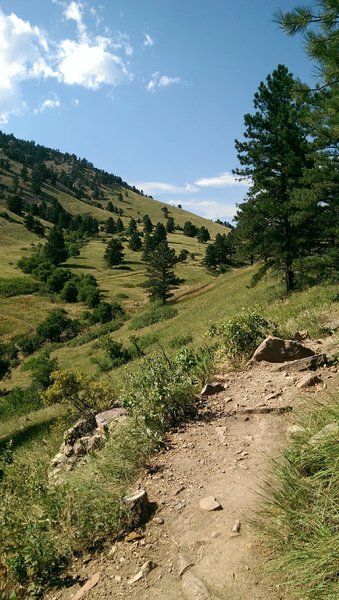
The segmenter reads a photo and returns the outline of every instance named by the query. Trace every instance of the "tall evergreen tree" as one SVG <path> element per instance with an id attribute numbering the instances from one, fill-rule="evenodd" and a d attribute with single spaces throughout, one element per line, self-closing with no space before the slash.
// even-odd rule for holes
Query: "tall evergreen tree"
<path id="1" fill-rule="evenodd" d="M 143 285 L 148 291 L 149 296 L 152 301 L 160 300 L 165 305 L 168 299 L 173 296 L 172 291 L 180 285 L 181 281 L 175 274 L 173 269 L 177 262 L 174 250 L 169 248 L 167 241 L 163 241 L 149 254 L 146 272 L 146 281 Z"/>
<path id="2" fill-rule="evenodd" d="M 116 222 L 116 231 L 120 233 L 120 232 L 124 231 L 124 227 L 122 219 L 119 216 Z"/>
<path id="3" fill-rule="evenodd" d="M 167 237 L 166 229 L 164 225 L 162 223 L 158 222 L 155 228 L 153 239 L 154 245 L 159 245 L 162 241 L 166 241 Z"/>
<path id="4" fill-rule="evenodd" d="M 127 232 L 128 234 L 132 234 L 133 232 L 137 231 L 137 224 L 135 219 L 133 218 L 131 218 L 129 222 L 128 229 L 127 227 Z"/>
<path id="5" fill-rule="evenodd" d="M 112 217 L 109 217 L 106 222 L 105 228 L 106 232 L 107 233 L 112 234 L 116 233 L 116 225 Z"/>
<path id="6" fill-rule="evenodd" d="M 153 224 L 148 214 L 144 215 L 143 219 L 144 229 L 143 227 L 144 233 L 152 233 L 153 229 Z"/>
<path id="7" fill-rule="evenodd" d="M 167 233 L 174 233 L 175 229 L 175 222 L 173 217 L 168 217 L 168 219 L 166 225 L 166 229 Z"/>
<path id="8" fill-rule="evenodd" d="M 129 244 L 128 244 L 130 249 L 133 251 L 138 251 L 141 249 L 142 245 L 141 237 L 139 233 L 136 231 L 134 231 L 131 235 L 130 237 Z"/>
<path id="9" fill-rule="evenodd" d="M 243 141 L 236 140 L 238 158 L 242 167 L 233 171 L 242 178 L 250 178 L 251 183 L 246 202 L 240 205 L 236 218 L 240 231 L 244 232 L 249 254 L 255 254 L 266 261 L 263 271 L 269 267 L 283 271 L 287 291 L 292 291 L 295 286 L 295 260 L 310 253 L 316 244 L 314 224 L 318 209 L 317 203 L 308 198 L 303 205 L 297 205 L 294 194 L 297 189 L 303 188 L 303 176 L 306 169 L 311 167 L 312 163 L 309 159 L 310 144 L 307 138 L 309 132 L 304 123 L 302 116 L 303 102 L 295 99 L 295 81 L 284 65 L 280 65 L 267 78 L 266 83 L 261 82 L 254 98 L 255 114 L 246 114 L 244 118 L 246 127 Z"/>
<path id="10" fill-rule="evenodd" d="M 65 243 L 65 241 L 62 229 L 61 229 L 55 225 L 48 235 L 47 241 L 43 249 L 45 257 L 51 261 L 55 265 L 62 263 L 67 259 L 69 255 Z"/>
<path id="11" fill-rule="evenodd" d="M 124 253 L 123 252 L 123 246 L 119 239 L 111 239 L 108 243 L 105 251 L 104 258 L 107 263 L 109 267 L 118 266 L 123 262 Z"/>

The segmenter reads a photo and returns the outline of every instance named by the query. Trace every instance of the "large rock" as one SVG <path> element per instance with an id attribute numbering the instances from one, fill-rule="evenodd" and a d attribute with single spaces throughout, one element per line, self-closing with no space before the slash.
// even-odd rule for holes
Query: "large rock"
<path id="1" fill-rule="evenodd" d="M 95 415 L 95 419 L 97 427 L 100 433 L 105 434 L 109 433 L 110 430 L 114 429 L 115 425 L 123 418 L 127 415 L 127 410 L 121 407 L 117 407 L 106 411 L 104 411 Z"/>
<path id="2" fill-rule="evenodd" d="M 308 441 L 311 446 L 319 446 L 327 442 L 331 439 L 339 441 L 339 422 L 332 422 L 325 426 L 319 431 Z"/>
<path id="3" fill-rule="evenodd" d="M 284 364 L 277 368 L 277 371 L 302 372 L 303 371 L 316 370 L 321 367 L 327 364 L 328 360 L 326 354 L 318 354 L 320 355 L 315 355 L 304 358 L 290 362 Z"/>
<path id="4" fill-rule="evenodd" d="M 293 340 L 285 340 L 277 337 L 269 336 L 262 342 L 256 350 L 253 356 L 253 360 L 258 362 L 263 361 L 278 363 L 299 359 L 314 355 L 314 351 Z"/>
<path id="5" fill-rule="evenodd" d="M 220 510 L 223 508 L 222 507 L 218 501 L 216 500 L 214 496 L 209 496 L 204 498 L 203 498 L 199 501 L 199 505 L 202 510 L 210 512 L 213 511 Z"/>
<path id="6" fill-rule="evenodd" d="M 331 333 L 338 331 L 339 329 L 339 319 L 335 319 L 337 320 L 330 321 L 323 325 L 323 330 L 333 332 Z"/>

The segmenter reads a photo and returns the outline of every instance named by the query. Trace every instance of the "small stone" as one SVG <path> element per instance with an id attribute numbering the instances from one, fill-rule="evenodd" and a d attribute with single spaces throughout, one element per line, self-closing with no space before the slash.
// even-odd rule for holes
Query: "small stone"
<path id="1" fill-rule="evenodd" d="M 201 392 L 202 397 L 203 396 L 207 396 L 216 394 L 222 391 L 224 391 L 224 385 L 218 382 L 213 382 L 215 383 L 207 383 L 203 388 Z"/>
<path id="2" fill-rule="evenodd" d="M 234 524 L 232 528 L 232 532 L 236 533 L 240 533 L 241 527 L 241 523 L 238 519 Z"/>
<path id="3" fill-rule="evenodd" d="M 152 570 L 156 568 L 157 564 L 152 561 L 149 560 L 143 564 L 141 568 L 135 576 L 128 580 L 128 584 L 131 585 L 135 583 L 144 577 L 146 577 Z"/>
<path id="4" fill-rule="evenodd" d="M 212 538 L 215 539 L 219 537 L 220 537 L 220 532 L 213 531 L 211 535 Z"/>
<path id="5" fill-rule="evenodd" d="M 120 583 L 122 579 L 122 577 L 118 575 L 116 575 L 115 574 L 114 579 L 116 583 Z"/>
<path id="6" fill-rule="evenodd" d="M 125 541 L 129 542 L 133 542 L 139 540 L 141 540 L 144 536 L 145 535 L 140 532 L 134 531 L 132 531 L 125 536 Z"/>
<path id="7" fill-rule="evenodd" d="M 181 584 L 183 596 L 186 600 L 210 600 L 211 596 L 204 582 L 193 574 L 193 573 L 189 571 L 184 573 L 181 580 Z"/>
<path id="8" fill-rule="evenodd" d="M 186 489 L 185 486 L 180 486 L 174 493 L 174 495 L 178 495 Z"/>
<path id="9" fill-rule="evenodd" d="M 221 510 L 222 506 L 217 501 L 214 496 L 209 496 L 200 500 L 199 503 L 201 509 L 207 511 L 212 511 Z"/>
<path id="10" fill-rule="evenodd" d="M 291 437 L 294 437 L 299 435 L 305 432 L 305 428 L 299 425 L 291 425 L 287 430 L 287 435 Z"/>
<path id="11" fill-rule="evenodd" d="M 158 525 L 160 525 L 164 524 L 164 519 L 161 517 L 154 517 L 152 521 Z"/>
<path id="12" fill-rule="evenodd" d="M 100 574 L 97 572 L 80 588 L 73 598 L 73 600 L 79 600 L 89 591 L 98 584 L 100 578 Z"/>
<path id="13" fill-rule="evenodd" d="M 298 389 L 303 389 L 307 388 L 312 387 L 320 383 L 322 383 L 322 379 L 319 376 L 315 375 L 307 375 L 301 379 L 297 386 Z"/>
<path id="14" fill-rule="evenodd" d="M 233 398 L 230 396 L 226 396 L 228 397 L 224 397 L 223 399 L 225 403 L 227 403 L 232 402 Z"/>
<path id="15" fill-rule="evenodd" d="M 184 555 L 179 554 L 178 559 L 178 576 L 181 577 L 189 567 L 193 566 L 193 563 L 187 559 Z"/>

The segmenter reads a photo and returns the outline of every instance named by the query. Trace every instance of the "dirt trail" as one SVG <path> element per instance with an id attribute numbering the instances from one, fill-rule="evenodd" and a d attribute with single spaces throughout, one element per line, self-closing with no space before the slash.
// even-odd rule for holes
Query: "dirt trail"
<path id="1" fill-rule="evenodd" d="M 265 363 L 248 369 L 241 373 L 221 375 L 217 378 L 226 388 L 220 393 L 201 400 L 197 418 L 169 435 L 166 450 L 156 455 L 137 485 L 147 491 L 150 500 L 158 504 L 157 516 L 149 522 L 140 539 L 130 542 L 125 540 L 113 543 L 99 556 L 88 557 L 75 563 L 71 575 L 77 579 L 70 588 L 51 592 L 47 600 L 70 600 L 86 581 L 97 574 L 98 583 L 82 597 L 88 600 L 107 598 L 137 600 L 279 600 L 284 598 L 278 584 L 270 580 L 264 567 L 269 558 L 258 533 L 251 529 L 248 522 L 260 500 L 258 491 L 268 472 L 269 460 L 280 453 L 286 443 L 288 427 L 296 421 L 295 409 L 305 403 L 309 403 L 324 386 L 332 387 L 339 379 L 339 374 L 334 367 L 317 370 L 324 382 L 303 393 L 295 386 L 305 374 L 277 371 L 277 365 Z M 211 495 L 221 504 L 222 510 L 207 512 L 200 508 L 199 500 Z M 149 560 L 157 565 L 147 576 L 132 584 L 128 581 L 136 575 L 142 565 Z M 313 344 L 319 353 L 330 350 L 335 340 L 331 338 L 318 345 Z M 238 520 L 241 525 L 239 534 L 231 530 Z M 181 576 L 180 571 L 183 564 L 190 565 Z M 285 407 L 292 407 L 292 410 L 284 412 Z M 262 409 L 273 412 L 262 413 Z"/>

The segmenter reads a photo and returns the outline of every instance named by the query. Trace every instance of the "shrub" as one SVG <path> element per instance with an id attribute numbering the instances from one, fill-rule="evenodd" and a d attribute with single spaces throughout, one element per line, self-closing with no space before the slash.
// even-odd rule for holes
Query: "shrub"
<path id="1" fill-rule="evenodd" d="M 41 284 L 29 278 L 18 277 L 16 278 L 0 278 L 0 296 L 7 297 L 32 294 L 40 291 L 42 288 Z"/>
<path id="2" fill-rule="evenodd" d="M 51 383 L 51 373 L 57 370 L 58 364 L 56 359 L 50 357 L 50 353 L 47 349 L 35 357 L 28 360 L 23 366 L 23 371 L 31 370 L 32 376 L 32 384 L 33 388 L 40 390 L 46 390 Z"/>
<path id="3" fill-rule="evenodd" d="M 190 334 L 182 334 L 184 335 L 177 336 L 173 338 L 170 340 L 169 345 L 171 348 L 176 349 L 180 348 L 189 344 L 194 341 L 193 340 L 193 336 Z"/>
<path id="4" fill-rule="evenodd" d="M 143 359 L 139 369 L 129 374 L 128 380 L 122 395 L 123 404 L 136 416 L 137 420 L 144 424 L 149 435 L 160 440 L 166 430 L 192 413 L 193 409 L 193 388 L 190 380 L 186 373 L 176 364 L 171 362 L 163 356 L 151 356 Z"/>
<path id="5" fill-rule="evenodd" d="M 111 362 L 112 367 L 117 367 L 128 362 L 132 359 L 132 355 L 131 351 L 127 348 L 123 347 L 122 343 L 112 339 L 108 337 L 102 342 L 102 346 Z"/>
<path id="6" fill-rule="evenodd" d="M 100 302 L 100 304 L 94 309 L 90 318 L 91 323 L 101 323 L 103 324 L 115 319 L 124 315 L 124 311 L 122 307 L 119 303 L 115 302 L 111 303 L 104 302 Z"/>
<path id="7" fill-rule="evenodd" d="M 105 409 L 110 407 L 115 403 L 116 399 L 114 392 L 110 386 L 102 382 L 93 380 L 80 372 L 62 371 L 56 371 L 51 374 L 52 385 L 46 391 L 42 392 L 41 396 L 44 402 L 48 404 L 60 403 L 69 407 L 78 414 L 82 415 Z"/>
<path id="8" fill-rule="evenodd" d="M 197 349 L 197 351 L 187 348 L 182 349 L 175 357 L 175 362 L 183 372 L 187 374 L 191 381 L 195 384 L 199 382 L 204 383 L 210 375 L 214 368 L 215 360 L 215 348 L 207 347 L 208 346 Z"/>
<path id="9" fill-rule="evenodd" d="M 13 389 L 0 399 L 0 417 L 2 421 L 10 419 L 14 416 L 18 417 L 22 415 L 25 415 L 32 411 L 39 409 L 42 405 L 42 401 L 36 389 L 31 388 L 26 388 L 26 389 L 18 387 Z"/>
<path id="10" fill-rule="evenodd" d="M 44 343 L 44 339 L 39 335 L 35 334 L 36 335 L 28 335 L 20 336 L 17 340 L 17 345 L 22 353 L 27 356 L 33 353 L 41 347 Z"/>
<path id="11" fill-rule="evenodd" d="M 94 308 L 98 306 L 100 302 L 100 296 L 101 298 L 100 290 L 96 287 L 89 285 L 82 285 L 78 287 L 78 300 L 85 303 L 89 308 Z"/>
<path id="12" fill-rule="evenodd" d="M 78 321 L 68 318 L 66 311 L 62 309 L 56 309 L 51 311 L 44 321 L 37 326 L 37 335 L 44 340 L 60 342 L 61 338 L 73 337 L 79 332 L 79 325 Z"/>
<path id="13" fill-rule="evenodd" d="M 131 329 L 140 329 L 154 324 L 161 321 L 173 318 L 177 314 L 177 310 L 169 306 L 164 306 L 156 304 L 152 304 L 146 311 L 139 316 L 134 319 L 131 324 Z"/>
<path id="14" fill-rule="evenodd" d="M 221 341 L 221 346 L 227 357 L 236 361 L 249 358 L 253 353 L 256 348 L 268 334 L 274 332 L 275 326 L 271 324 L 259 313 L 254 310 L 252 311 L 244 311 L 240 314 L 229 319 L 229 320 L 218 325 L 212 325 L 207 333 L 211 337 L 218 337 Z"/>
<path id="15" fill-rule="evenodd" d="M 73 303 L 77 302 L 78 298 L 78 289 L 75 280 L 71 280 L 66 282 L 62 289 L 60 294 L 60 298 L 64 301 L 69 303 Z"/>
<path id="16" fill-rule="evenodd" d="M 60 268 L 54 268 L 53 272 L 50 275 L 47 280 L 47 286 L 49 291 L 57 293 L 61 292 L 67 282 L 71 280 L 73 276 L 70 269 Z"/>

